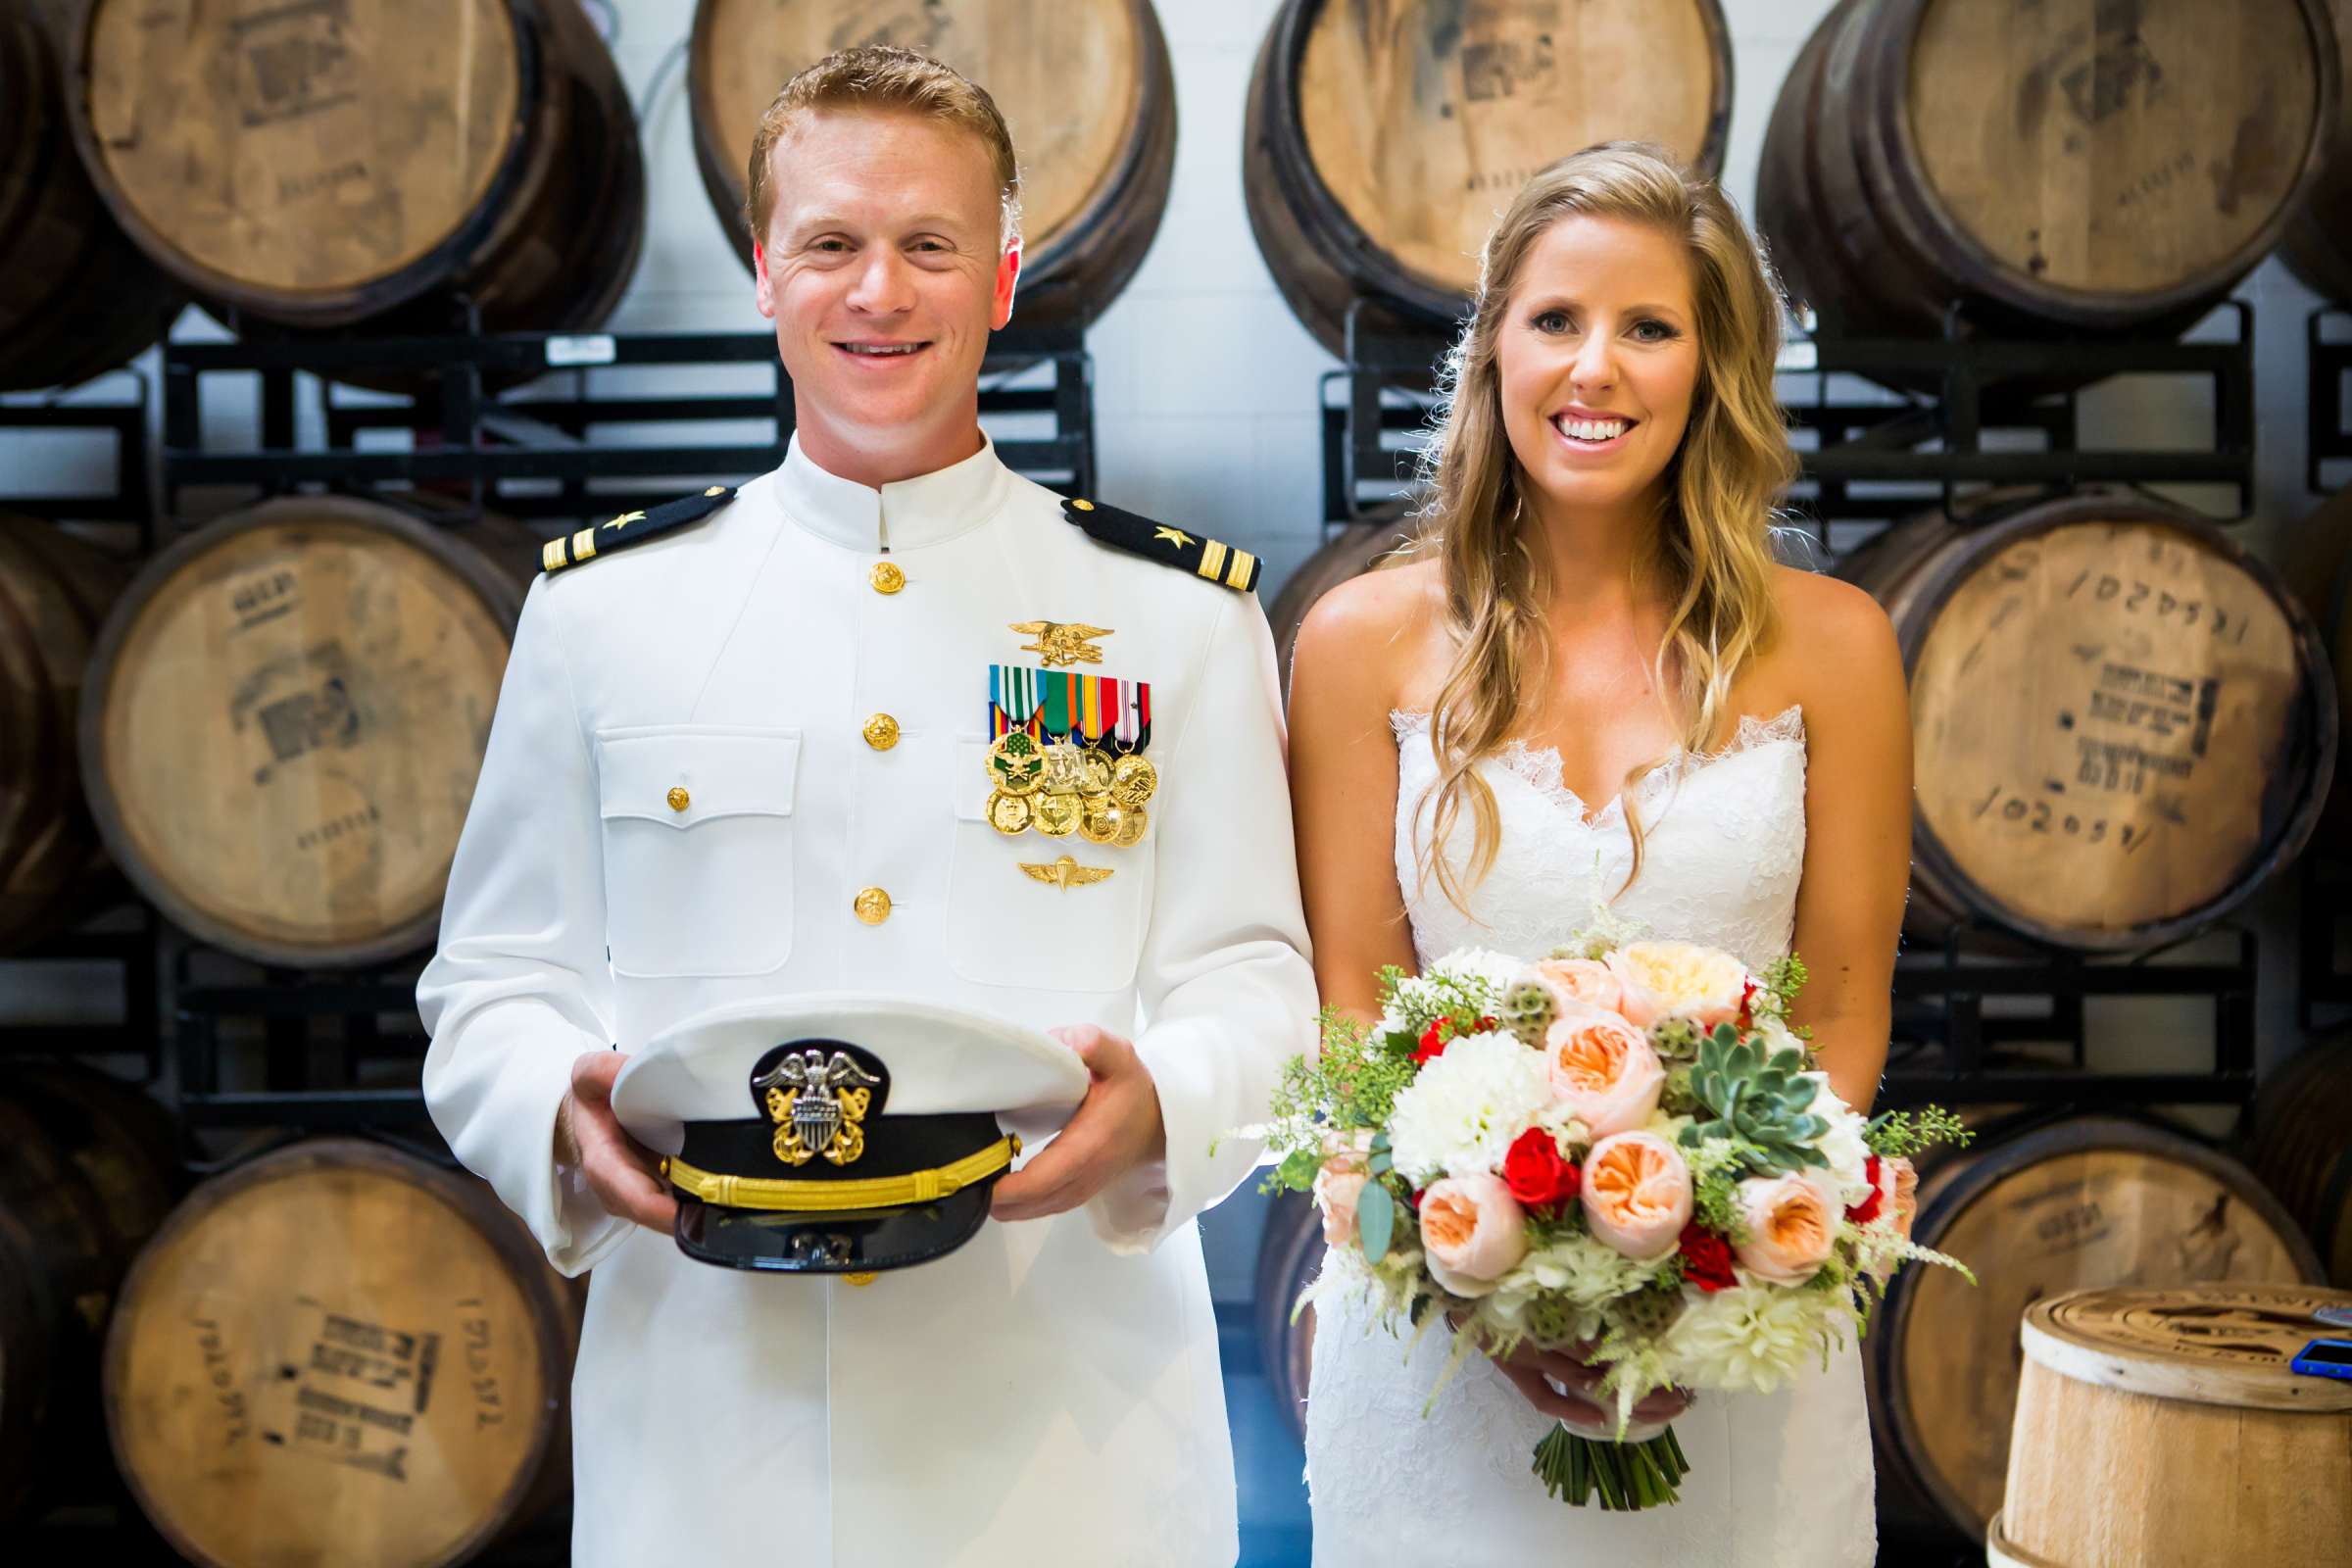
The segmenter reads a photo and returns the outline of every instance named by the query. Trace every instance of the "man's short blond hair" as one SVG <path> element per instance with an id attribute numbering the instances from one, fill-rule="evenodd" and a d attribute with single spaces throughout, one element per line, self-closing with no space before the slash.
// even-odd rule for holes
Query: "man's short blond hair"
<path id="1" fill-rule="evenodd" d="M 809 115 L 828 110 L 906 114 L 959 127 L 978 138 L 990 154 L 1001 199 L 1001 244 L 1009 244 L 1020 230 L 1019 173 L 1010 135 L 1003 116 L 986 90 L 946 65 L 911 50 L 892 45 L 863 45 L 836 51 L 803 70 L 787 81 L 761 117 L 751 150 L 745 215 L 753 240 L 763 244 L 775 201 L 770 156 L 777 141 Z"/>

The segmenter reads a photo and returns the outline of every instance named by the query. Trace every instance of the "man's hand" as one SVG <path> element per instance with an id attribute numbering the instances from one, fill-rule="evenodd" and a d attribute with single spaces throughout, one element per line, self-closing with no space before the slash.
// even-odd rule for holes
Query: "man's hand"
<path id="1" fill-rule="evenodd" d="M 993 1193 L 992 1215 L 1001 1221 L 1046 1218 L 1079 1206 L 1135 1167 L 1165 1158 L 1165 1134 L 1155 1083 L 1129 1041 L 1091 1025 L 1077 1025 L 1048 1031 L 1078 1054 L 1093 1078 L 1085 1098 L 1063 1130 L 1023 1168 L 1001 1179 Z"/>
<path id="2" fill-rule="evenodd" d="M 659 1157 L 632 1139 L 618 1123 L 611 1106 L 612 1086 L 628 1057 L 619 1052 L 604 1051 L 582 1054 L 573 1063 L 570 1088 L 560 1107 L 555 1131 L 559 1162 L 579 1169 L 606 1212 L 666 1234 L 673 1229 L 678 1203 L 658 1175 Z"/>
<path id="3" fill-rule="evenodd" d="M 1590 1364 L 1591 1346 L 1570 1347 L 1560 1351 L 1546 1351 L 1523 1342 L 1509 1356 L 1493 1360 L 1496 1369 L 1539 1412 L 1552 1417 L 1582 1436 L 1607 1441 L 1617 1440 L 1615 1399 L 1599 1392 L 1606 1368 Z M 1634 1403 L 1625 1441 L 1645 1441 L 1689 1408 L 1692 1396 L 1679 1389 L 1663 1389 Z"/>

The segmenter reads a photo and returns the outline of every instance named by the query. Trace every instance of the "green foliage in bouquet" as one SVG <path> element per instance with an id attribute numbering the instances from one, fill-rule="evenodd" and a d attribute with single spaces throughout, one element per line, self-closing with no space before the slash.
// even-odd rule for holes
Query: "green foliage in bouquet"
<path id="1" fill-rule="evenodd" d="M 1947 1143 L 1962 1148 L 1973 1140 L 1973 1133 L 1951 1112 L 1940 1106 L 1932 1105 L 1913 1110 L 1890 1110 L 1874 1117 L 1866 1126 L 1864 1140 L 1871 1152 L 1886 1157 L 1913 1155 L 1926 1149 Z"/>
<path id="2" fill-rule="evenodd" d="M 1690 1079 L 1691 1093 L 1717 1120 L 1693 1123 L 1683 1131 L 1680 1142 L 1692 1149 L 1710 1140 L 1731 1140 L 1746 1169 L 1758 1175 L 1798 1170 L 1812 1160 L 1810 1145 L 1827 1131 L 1827 1123 L 1809 1110 L 1818 1090 L 1814 1082 L 1801 1075 L 1806 1071 L 1805 1053 L 1792 1047 L 1767 1055 L 1756 1044 L 1741 1040 L 1732 1025 L 1722 1024 L 1700 1044 Z"/>

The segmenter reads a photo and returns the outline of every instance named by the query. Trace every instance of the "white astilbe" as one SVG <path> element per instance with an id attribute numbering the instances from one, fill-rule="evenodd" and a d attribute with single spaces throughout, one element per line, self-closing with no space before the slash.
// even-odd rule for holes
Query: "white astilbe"
<path id="1" fill-rule="evenodd" d="M 1808 1361 L 1825 1358 L 1833 1342 L 1842 1340 L 1842 1321 L 1850 1321 L 1851 1309 L 1840 1294 L 1741 1284 L 1694 1299 L 1669 1329 L 1661 1347 L 1668 1362 L 1676 1369 L 1675 1381 L 1688 1387 L 1734 1392 L 1771 1393 Z"/>
<path id="2" fill-rule="evenodd" d="M 1396 1097 L 1389 1132 L 1396 1169 L 1419 1189 L 1443 1174 L 1460 1177 L 1498 1169 L 1512 1142 L 1537 1119 L 1552 1099 L 1544 1057 L 1507 1033 L 1487 1033 L 1456 1039 Z"/>

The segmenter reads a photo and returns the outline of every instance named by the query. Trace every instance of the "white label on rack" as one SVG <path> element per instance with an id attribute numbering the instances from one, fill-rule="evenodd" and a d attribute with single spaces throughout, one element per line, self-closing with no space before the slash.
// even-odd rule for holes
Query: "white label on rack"
<path id="1" fill-rule="evenodd" d="M 616 358 L 615 338 L 609 334 L 550 336 L 545 345 L 546 362 L 550 367 L 563 368 L 612 364 Z"/>
<path id="2" fill-rule="evenodd" d="M 1818 363 L 1818 349 L 1812 341 L 1795 340 L 1783 343 L 1775 368 L 1778 371 L 1801 371 L 1816 369 Z"/>

